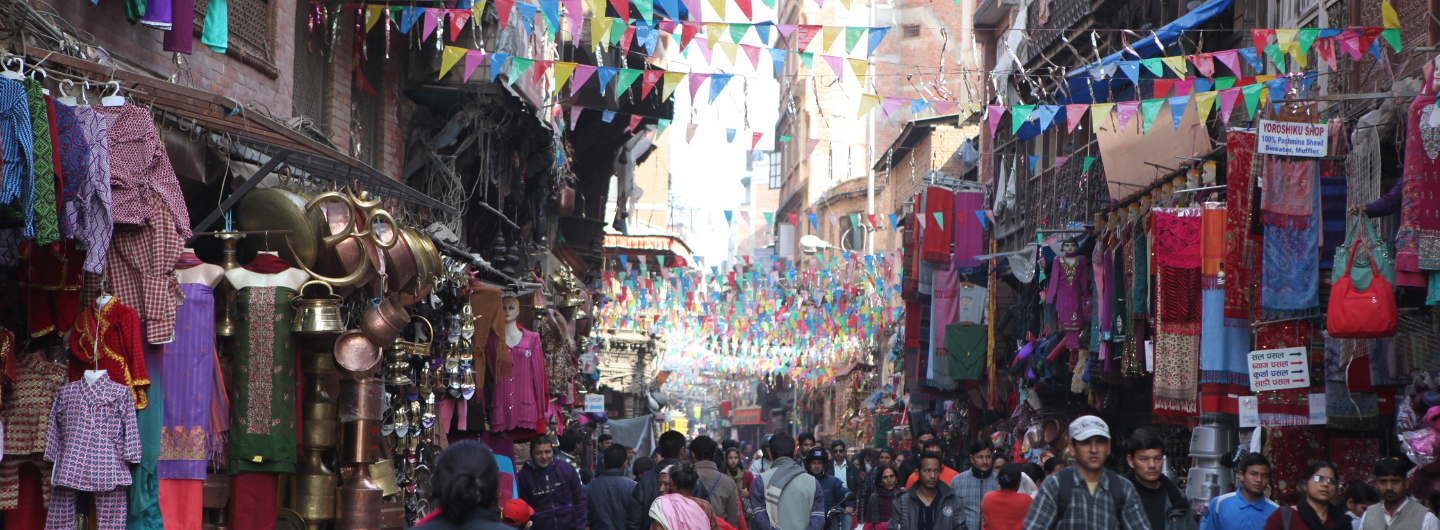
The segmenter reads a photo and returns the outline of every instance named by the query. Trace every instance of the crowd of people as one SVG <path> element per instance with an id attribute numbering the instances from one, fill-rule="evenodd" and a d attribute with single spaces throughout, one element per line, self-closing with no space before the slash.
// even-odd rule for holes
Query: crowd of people
<path id="1" fill-rule="evenodd" d="M 968 466 L 947 459 L 938 439 L 925 433 L 916 440 L 917 454 L 899 454 L 887 447 L 852 450 L 839 440 L 823 447 L 811 433 L 768 435 L 758 451 L 735 442 L 665 431 L 659 438 L 653 455 L 640 455 L 603 435 L 598 441 L 595 473 L 577 470 L 583 439 L 577 435 L 562 436 L 559 451 L 543 436 L 530 443 L 530 457 L 513 472 L 515 499 L 509 493 L 509 470 L 500 470 L 488 446 L 472 441 L 453 443 L 437 460 L 433 480 L 432 513 L 416 527 L 422 530 L 503 530 L 509 528 L 548 530 L 1394 530 L 1440 530 L 1440 518 L 1407 493 L 1408 460 L 1388 457 L 1376 463 L 1373 480 L 1340 484 L 1334 464 L 1319 461 L 1310 466 L 1299 503 L 1283 507 L 1269 499 L 1271 466 L 1262 454 L 1244 453 L 1234 464 L 1238 491 L 1223 493 L 1197 509 L 1165 472 L 1164 439 L 1148 429 L 1138 429 L 1122 440 L 1113 440 L 1107 423 L 1095 416 L 1081 416 L 1069 424 L 1068 462 L 1048 453 L 1023 464 L 1005 461 L 986 438 L 968 444 Z"/>

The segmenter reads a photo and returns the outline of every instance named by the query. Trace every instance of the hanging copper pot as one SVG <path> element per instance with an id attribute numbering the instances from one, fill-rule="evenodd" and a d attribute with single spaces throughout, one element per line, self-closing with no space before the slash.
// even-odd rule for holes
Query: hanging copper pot
<path id="1" fill-rule="evenodd" d="M 382 357 L 380 347 L 371 342 L 365 335 L 358 330 L 346 330 L 336 340 L 334 346 L 335 363 L 343 374 L 352 379 L 362 379 L 369 378 L 378 368 Z"/>
<path id="2" fill-rule="evenodd" d="M 371 308 L 362 315 L 358 328 L 369 340 L 373 344 L 388 344 L 394 342 L 399 336 L 403 328 L 410 320 L 410 315 L 394 297 L 390 297 Z"/>
<path id="3" fill-rule="evenodd" d="M 569 216 L 574 210 L 576 193 L 575 189 L 569 186 L 564 186 L 558 191 L 556 201 L 552 203 L 554 213 L 559 216 Z"/>
<path id="4" fill-rule="evenodd" d="M 291 327 L 292 333 L 308 337 L 301 338 L 327 338 L 338 334 L 345 330 L 339 304 L 341 297 L 337 296 L 329 284 L 315 280 L 311 280 L 301 285 L 300 290 L 301 296 L 291 300 L 296 309 L 296 315 Z M 304 295 L 305 289 L 313 284 L 326 287 L 327 295 L 315 297 Z"/>
<path id="5" fill-rule="evenodd" d="M 399 300 L 403 305 L 410 306 L 429 295 L 441 266 L 438 253 L 429 237 L 409 227 L 400 226 L 401 239 L 411 251 L 416 273 L 414 279 L 402 285 L 399 294 Z"/>
<path id="6" fill-rule="evenodd" d="M 403 234 L 403 230 L 397 230 L 391 227 L 382 226 L 379 231 L 382 237 L 397 237 L 395 246 L 383 252 L 387 270 L 385 293 L 388 297 L 397 294 L 417 276 L 418 268 L 415 255 L 407 238 L 395 236 Z M 402 305 L 410 305 L 401 300 Z"/>

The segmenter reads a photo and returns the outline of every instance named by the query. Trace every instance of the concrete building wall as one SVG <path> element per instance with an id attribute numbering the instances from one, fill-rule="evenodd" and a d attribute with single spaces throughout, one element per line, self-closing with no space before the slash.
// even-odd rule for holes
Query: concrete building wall
<path id="1" fill-rule="evenodd" d="M 645 192 L 636 202 L 635 218 L 652 225 L 669 229 L 670 179 L 670 138 L 671 132 L 668 128 L 655 142 L 656 148 L 643 163 L 635 168 L 635 183 Z"/>

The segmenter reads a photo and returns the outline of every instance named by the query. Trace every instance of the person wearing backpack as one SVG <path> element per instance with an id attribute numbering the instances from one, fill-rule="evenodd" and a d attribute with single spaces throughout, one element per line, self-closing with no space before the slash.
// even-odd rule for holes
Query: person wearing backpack
<path id="1" fill-rule="evenodd" d="M 1163 474 L 1164 458 L 1164 440 L 1158 435 L 1146 428 L 1141 428 L 1132 433 L 1130 440 L 1130 453 L 1126 458 L 1133 471 L 1130 479 L 1140 497 L 1152 530 L 1194 530 L 1196 524 L 1187 498 L 1174 482 Z"/>
<path id="2" fill-rule="evenodd" d="M 1025 517 L 1022 530 L 1151 530 L 1134 485 L 1103 466 L 1111 450 L 1109 426 L 1098 417 L 1086 415 L 1078 418 L 1069 425 L 1070 446 L 1077 465 L 1061 471 L 1043 481 L 1038 492 Z"/>
<path id="3" fill-rule="evenodd" d="M 1265 522 L 1278 505 L 1264 497 L 1264 491 L 1269 486 L 1271 475 L 1271 466 L 1269 460 L 1257 453 L 1246 453 L 1236 465 L 1237 478 L 1241 484 L 1241 488 L 1237 491 L 1218 496 L 1211 500 L 1201 521 L 1201 530 L 1262 530 Z"/>
<path id="4" fill-rule="evenodd" d="M 718 444 L 708 436 L 698 436 L 689 443 L 688 447 L 701 483 L 709 494 L 706 500 L 710 503 L 717 519 L 724 521 L 734 528 L 740 528 L 739 493 L 733 480 L 721 471 L 713 459 L 718 451 Z"/>
<path id="5" fill-rule="evenodd" d="M 1283 507 L 1275 510 L 1267 519 L 1263 530 L 1344 530 L 1348 530 L 1351 526 L 1349 518 L 1342 515 L 1342 510 L 1332 504 L 1338 487 L 1338 473 L 1333 464 L 1323 461 L 1312 463 L 1307 474 L 1308 479 L 1302 487 L 1305 497 L 1295 507 Z"/>

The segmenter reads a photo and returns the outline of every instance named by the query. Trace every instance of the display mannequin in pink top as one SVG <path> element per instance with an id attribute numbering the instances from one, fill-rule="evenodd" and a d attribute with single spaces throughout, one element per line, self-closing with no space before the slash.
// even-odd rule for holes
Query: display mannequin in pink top
<path id="1" fill-rule="evenodd" d="M 544 416 L 547 391 L 544 355 L 538 333 L 519 327 L 519 300 L 507 296 L 503 301 L 505 324 L 505 340 L 512 366 L 510 376 L 496 376 L 491 407 L 491 431 L 502 432 L 517 429 L 528 429 L 542 433 L 546 431 Z"/>

